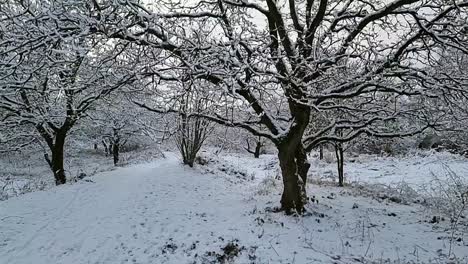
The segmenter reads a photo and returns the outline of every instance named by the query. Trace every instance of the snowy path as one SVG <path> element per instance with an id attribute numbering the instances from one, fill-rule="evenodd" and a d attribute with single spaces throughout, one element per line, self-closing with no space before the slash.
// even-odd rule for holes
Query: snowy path
<path id="1" fill-rule="evenodd" d="M 238 264 L 295 263 L 363 263 L 364 257 L 382 263 L 422 263 L 430 259 L 437 259 L 450 250 L 465 263 L 468 259 L 468 233 L 464 227 L 455 233 L 456 242 L 451 246 L 450 237 L 450 222 L 428 223 L 434 215 L 419 205 L 407 205 L 377 200 L 361 194 L 361 189 L 344 189 L 326 185 L 320 186 L 310 184 L 308 192 L 317 198 L 321 203 L 308 205 L 311 215 L 303 217 L 292 217 L 277 213 L 266 212 L 265 208 L 277 205 L 281 192 L 281 182 L 274 179 L 276 161 L 271 157 L 265 156 L 259 159 L 248 157 L 219 157 L 220 161 L 193 169 L 182 166 L 175 155 L 169 153 L 168 158 L 149 163 L 106 172 L 90 178 L 93 182 L 81 182 L 23 195 L 0 203 L 0 264 L 37 264 L 62 263 L 119 264 L 130 263 L 209 264 L 222 263 L 223 249 L 233 241 L 239 245 L 240 255 L 231 259 Z"/>
<path id="2" fill-rule="evenodd" d="M 171 157 L 154 165 L 146 165 L 120 169 L 92 178 L 95 183 L 82 183 L 56 188 L 47 192 L 31 193 L 5 202 L 0 205 L 0 263 L 84 263 L 84 258 L 89 263 L 155 263 L 154 258 L 165 260 L 169 263 L 185 263 L 194 258 L 187 253 L 184 259 L 179 259 L 183 254 L 167 254 L 166 258 L 160 256 L 174 250 L 171 240 L 185 240 L 187 248 L 206 246 L 196 241 L 202 241 L 212 245 L 211 237 L 235 235 L 236 231 L 246 228 L 247 224 L 242 216 L 245 209 L 242 205 L 243 195 L 227 185 L 225 181 L 209 175 L 201 175 L 179 165 L 177 158 Z M 210 234 L 207 230 L 223 232 L 218 234 Z"/>

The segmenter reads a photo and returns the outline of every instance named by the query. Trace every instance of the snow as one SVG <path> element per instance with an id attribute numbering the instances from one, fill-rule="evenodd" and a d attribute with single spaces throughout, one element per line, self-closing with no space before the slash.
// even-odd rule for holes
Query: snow
<path id="1" fill-rule="evenodd" d="M 11 153 L 0 155 L 0 201 L 5 200 L 18 195 L 37 190 L 43 190 L 51 188 L 55 186 L 54 178 L 52 177 L 50 169 L 43 157 L 43 151 L 36 149 L 30 149 L 15 153 Z M 65 168 L 68 178 L 72 180 L 82 174 L 90 176 L 100 172 L 112 170 L 115 168 L 111 157 L 105 156 L 102 149 L 94 150 L 92 144 L 85 144 L 80 141 L 72 141 L 67 148 L 65 160 Z M 161 156 L 161 152 L 158 145 L 153 144 L 142 146 L 135 150 L 121 153 L 120 162 L 119 166 L 144 162 Z"/>
<path id="2" fill-rule="evenodd" d="M 429 183 L 436 177 L 444 177 L 447 168 L 464 177 L 468 180 L 468 160 L 462 156 L 445 152 L 415 152 L 405 156 L 397 157 L 390 157 L 371 155 L 361 155 L 357 157 L 349 157 L 345 152 L 345 177 L 348 182 L 358 182 L 395 185 L 404 182 L 416 188 Z M 328 162 L 316 159 L 312 159 L 311 173 L 313 177 L 327 179 L 337 179 L 337 173 L 336 164 L 333 158 L 328 157 Z"/>
<path id="3" fill-rule="evenodd" d="M 167 158 L 100 173 L 84 181 L 26 194 L 0 203 L 0 263 L 18 264 L 29 263 L 240 263 L 369 263 L 396 263 L 440 261 L 449 252 L 451 231 L 448 221 L 432 224 L 428 222 L 432 215 L 420 204 L 403 205 L 362 196 L 353 188 L 339 188 L 325 184 L 317 185 L 309 184 L 309 194 L 319 202 L 308 204 L 309 216 L 294 217 L 272 212 L 268 209 L 277 205 L 281 195 L 281 182 L 275 179 L 277 168 L 274 155 L 264 155 L 258 160 L 249 156 L 224 154 L 218 157 L 207 155 L 208 164 L 194 169 L 181 165 L 175 153 L 165 153 Z M 465 263 L 468 259 L 468 237 L 465 232 L 456 232 L 451 252 Z"/>

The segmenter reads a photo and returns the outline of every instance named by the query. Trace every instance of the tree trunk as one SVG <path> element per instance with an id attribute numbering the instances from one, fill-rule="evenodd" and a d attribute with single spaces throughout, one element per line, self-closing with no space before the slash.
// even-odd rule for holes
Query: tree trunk
<path id="1" fill-rule="evenodd" d="M 306 190 L 307 173 L 311 165 L 307 161 L 307 155 L 302 143 L 302 139 L 306 128 L 309 123 L 310 115 L 310 108 L 303 105 L 298 105 L 291 101 L 289 103 L 294 121 L 291 125 L 287 135 L 277 144 L 279 161 L 283 180 L 284 188 L 281 200 L 281 209 L 285 211 L 288 214 L 296 213 L 301 214 L 305 211 L 304 207 L 308 200 Z"/>
<path id="2" fill-rule="evenodd" d="M 341 143 L 339 143 L 335 145 L 335 152 L 337 161 L 338 175 L 338 185 L 341 187 L 345 186 L 344 185 L 344 151 Z"/>
<path id="3" fill-rule="evenodd" d="M 103 148 L 104 146 L 105 155 L 108 156 L 109 152 L 108 146 L 104 140 L 102 140 Z"/>
<path id="4" fill-rule="evenodd" d="M 194 143 L 191 147 L 191 150 L 189 151 L 188 164 L 191 167 L 193 167 L 197 156 L 198 150 L 199 152 L 198 143 Z"/>
<path id="5" fill-rule="evenodd" d="M 53 146 L 51 150 L 52 154 L 52 159 L 48 162 L 54 174 L 55 180 L 56 185 L 66 184 L 66 177 L 64 167 L 64 147 L 66 135 L 66 133 L 61 133 L 60 131 L 55 137 L 55 141 Z"/>
<path id="6" fill-rule="evenodd" d="M 112 146 L 113 150 L 112 152 L 113 156 L 114 167 L 115 166 L 118 164 L 119 160 L 119 154 L 120 148 L 119 144 L 114 143 Z"/>
<path id="7" fill-rule="evenodd" d="M 324 150 L 323 145 L 320 145 L 319 148 L 319 159 L 322 160 L 323 160 L 324 156 Z"/>
<path id="8" fill-rule="evenodd" d="M 51 154 L 51 158 L 48 153 L 44 153 L 44 157 L 48 164 L 54 175 L 56 185 L 66 184 L 66 177 L 64 167 L 64 150 L 65 140 L 68 132 L 71 126 L 64 126 L 59 129 L 55 129 L 55 134 L 49 133 L 41 124 L 37 124 L 36 128 L 47 144 L 52 155 Z"/>
<path id="9" fill-rule="evenodd" d="M 190 158 L 190 159 L 185 161 L 184 163 L 188 165 L 189 165 L 189 167 L 193 168 L 194 164 L 194 159 Z"/>
<path id="10" fill-rule="evenodd" d="M 244 149 L 248 152 L 254 155 L 254 158 L 259 158 L 261 153 L 261 150 L 263 146 L 263 144 L 261 140 L 261 137 L 259 137 L 255 144 L 255 147 L 252 151 L 250 144 L 249 139 L 246 139 L 247 147 Z"/>
<path id="11" fill-rule="evenodd" d="M 301 144 L 295 148 L 291 148 L 291 146 L 285 143 L 285 147 L 279 149 L 279 154 L 278 154 L 283 181 L 284 188 L 281 200 L 281 209 L 285 211 L 287 215 L 296 212 L 301 215 L 305 211 L 304 206 L 307 202 L 306 185 L 307 177 L 307 173 L 311 165 L 307 161 L 306 153 Z"/>
<path id="12" fill-rule="evenodd" d="M 307 154 L 305 150 L 301 145 L 298 149 L 295 156 L 298 170 L 299 177 L 300 176 L 304 183 L 304 189 L 307 183 L 307 174 L 311 166 L 307 159 Z"/>
<path id="13" fill-rule="evenodd" d="M 192 168 L 193 168 L 198 150 L 195 150 L 194 147 L 193 142 L 190 141 L 185 139 L 182 139 L 182 143 L 180 148 L 183 160 L 183 164 L 187 165 Z"/>
<path id="14" fill-rule="evenodd" d="M 256 143 L 256 145 L 254 155 L 255 158 L 259 158 L 260 157 L 261 147 L 262 149 L 262 144 L 260 141 Z"/>

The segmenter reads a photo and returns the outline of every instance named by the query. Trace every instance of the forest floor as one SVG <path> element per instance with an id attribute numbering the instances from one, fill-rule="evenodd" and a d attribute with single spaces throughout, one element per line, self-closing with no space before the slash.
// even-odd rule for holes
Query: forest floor
<path id="1" fill-rule="evenodd" d="M 274 155 L 264 155 L 259 159 L 237 154 L 216 156 L 205 154 L 205 165 L 197 165 L 194 169 L 181 165 L 175 153 L 167 153 L 165 158 L 100 173 L 75 183 L 29 193 L 0 202 L 0 263 L 16 264 L 41 263 L 172 263 L 176 264 L 193 263 L 468 263 L 468 223 L 462 210 L 455 222 L 451 222 L 443 208 L 445 199 L 433 204 L 424 190 L 428 190 L 434 175 L 442 175 L 438 182 L 445 182 L 445 176 L 462 174 L 468 167 L 468 160 L 449 155 L 435 154 L 428 157 L 412 157 L 398 161 L 378 158 L 357 158 L 348 165 L 347 180 L 355 182 L 343 188 L 334 187 L 333 164 L 314 160 L 307 192 L 315 202 L 308 203 L 306 216 L 296 217 L 272 212 L 271 208 L 279 204 L 282 182 L 277 179 L 278 169 Z"/>

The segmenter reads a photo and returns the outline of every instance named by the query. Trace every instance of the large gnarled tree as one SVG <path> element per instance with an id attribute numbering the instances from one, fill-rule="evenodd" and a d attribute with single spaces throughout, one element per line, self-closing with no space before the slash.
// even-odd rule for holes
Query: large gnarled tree
<path id="1" fill-rule="evenodd" d="M 224 125 L 242 127 L 255 135 L 271 140 L 277 148 L 284 186 L 281 204 L 283 210 L 301 213 L 307 200 L 305 185 L 308 171 L 307 152 L 322 142 L 342 142 L 354 139 L 362 134 L 384 137 L 411 135 L 435 124 L 414 102 L 435 94 L 433 90 L 446 88 L 425 81 L 431 78 L 424 69 L 430 58 L 445 46 L 466 51 L 466 16 L 468 1 L 419 1 L 415 0 L 369 1 L 290 0 L 277 1 L 218 0 L 198 3 L 194 6 L 162 3 L 151 10 L 136 2 L 128 1 L 120 7 L 128 13 L 127 20 L 121 20 L 102 29 L 109 37 L 136 43 L 149 51 L 153 48 L 165 50 L 166 58 L 157 69 L 159 82 L 183 81 L 183 76 L 176 73 L 182 69 L 193 78 L 205 79 L 218 87 L 217 93 L 229 98 L 219 104 L 221 110 L 227 102 L 232 102 L 232 108 L 246 113 L 237 115 L 246 119 L 235 119 L 221 111 L 216 114 L 199 115 Z M 319 129 L 309 129 L 311 117 L 332 111 L 333 119 Z M 398 118 L 413 118 L 413 125 L 396 131 L 388 129 L 388 124 Z M 97 11 L 103 8 L 96 2 Z M 337 129 L 349 133 L 336 133 Z"/>

